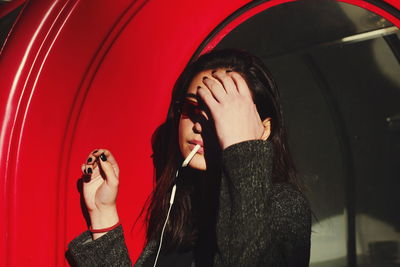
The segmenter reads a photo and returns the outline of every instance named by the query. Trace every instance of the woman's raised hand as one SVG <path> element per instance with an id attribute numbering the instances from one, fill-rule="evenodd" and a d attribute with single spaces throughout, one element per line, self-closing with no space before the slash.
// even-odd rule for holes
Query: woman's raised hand
<path id="1" fill-rule="evenodd" d="M 109 151 L 104 149 L 97 149 L 90 153 L 85 164 L 82 165 L 82 172 L 89 177 L 83 184 L 83 193 L 93 229 L 101 229 L 109 227 L 116 224 L 119 220 L 116 205 L 116 200 L 118 192 L 119 176 L 119 168 L 115 159 Z M 94 239 L 102 235 L 103 234 L 93 234 Z"/>
<path id="2" fill-rule="evenodd" d="M 215 130 L 221 146 L 224 149 L 233 144 L 249 140 L 261 139 L 269 136 L 270 128 L 269 119 L 262 122 L 252 98 L 250 90 L 244 78 L 238 73 L 223 69 L 220 69 L 212 71 L 212 79 L 205 76 L 202 81 L 204 85 L 197 90 L 197 93 L 208 107 L 215 124 Z M 263 134 L 265 129 L 268 135 Z"/>

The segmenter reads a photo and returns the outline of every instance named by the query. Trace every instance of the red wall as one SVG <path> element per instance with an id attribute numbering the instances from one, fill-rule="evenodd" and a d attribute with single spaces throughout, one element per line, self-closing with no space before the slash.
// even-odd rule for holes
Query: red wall
<path id="1" fill-rule="evenodd" d="M 0 266 L 62 266 L 66 264 L 64 254 L 69 241 L 87 228 L 81 211 L 77 182 L 81 175 L 80 166 L 86 159 L 88 153 L 95 148 L 109 148 L 118 161 L 121 169 L 120 180 L 119 210 L 132 258 L 136 258 L 142 249 L 143 233 L 136 230 L 131 234 L 132 226 L 151 189 L 153 176 L 152 172 L 150 136 L 165 117 L 173 83 L 195 51 L 211 32 L 226 18 L 249 1 L 245 0 L 214 1 L 204 0 L 200 2 L 171 0 L 134 1 L 124 0 L 115 1 L 43 0 L 39 1 L 28 1 L 3 48 L 0 60 L 0 120 L 1 124 L 0 147 L 0 214 L 4 219 L 0 221 Z M 273 5 L 287 1 L 268 1 L 262 8 L 254 9 L 231 23 L 211 40 L 205 50 L 212 49 L 224 35 L 241 22 L 253 14 Z M 365 1 L 345 0 L 376 12 L 400 26 L 399 20 Z M 400 3 L 395 0 L 386 0 L 400 10 Z"/>

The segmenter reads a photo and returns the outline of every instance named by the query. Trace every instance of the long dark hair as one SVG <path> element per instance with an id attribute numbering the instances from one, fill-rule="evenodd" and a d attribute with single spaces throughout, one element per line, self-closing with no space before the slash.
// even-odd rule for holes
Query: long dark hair
<path id="1" fill-rule="evenodd" d="M 272 183 L 288 183 L 294 185 L 299 191 L 303 189 L 302 183 L 298 178 L 288 147 L 286 132 L 284 125 L 278 90 L 271 74 L 260 59 L 244 51 L 232 50 L 217 50 L 200 56 L 197 60 L 190 62 L 178 79 L 173 89 L 171 102 L 166 120 L 155 132 L 152 139 L 153 153 L 153 160 L 155 168 L 155 179 L 156 183 L 147 210 L 147 241 L 155 240 L 159 241 L 161 230 L 167 213 L 171 189 L 175 182 L 175 174 L 183 160 L 178 143 L 178 129 L 180 117 L 179 110 L 179 105 L 185 98 L 187 90 L 191 81 L 196 74 L 205 70 L 211 70 L 220 68 L 227 69 L 240 73 L 245 79 L 253 95 L 253 99 L 262 120 L 268 117 L 271 118 L 271 133 L 269 139 L 272 143 L 274 153 L 273 160 Z M 163 243 L 164 250 L 186 248 L 194 245 L 198 237 L 198 226 L 193 203 L 193 195 L 196 188 L 194 184 L 196 179 L 182 179 L 179 185 L 179 193 L 176 197 L 165 232 Z"/>

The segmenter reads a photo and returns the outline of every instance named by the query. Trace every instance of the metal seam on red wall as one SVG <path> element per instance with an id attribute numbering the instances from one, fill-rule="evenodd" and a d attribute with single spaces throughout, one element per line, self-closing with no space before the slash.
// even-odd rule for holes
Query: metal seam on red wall
<path id="1" fill-rule="evenodd" d="M 23 130 L 25 118 L 29 108 L 29 102 L 31 97 L 34 92 L 34 86 L 29 87 L 28 84 L 34 83 L 40 73 L 40 68 L 35 62 L 43 62 L 43 60 L 38 60 L 41 56 L 43 58 L 48 51 L 43 52 L 45 47 L 52 42 L 51 33 L 54 32 L 54 26 L 57 20 L 64 11 L 65 5 L 60 1 L 56 1 L 44 12 L 44 16 L 38 21 L 39 25 L 34 33 L 17 72 L 12 84 L 11 91 L 19 100 L 18 105 L 14 108 L 6 107 L 9 111 L 13 110 L 13 121 L 6 126 L 8 130 L 2 129 L 9 134 L 9 146 L 7 157 L 5 189 L 6 200 L 5 200 L 7 221 L 7 240 L 5 240 L 6 254 L 5 261 L 8 267 L 12 265 L 12 259 L 16 257 L 17 251 L 14 249 L 16 240 L 12 238 L 18 230 L 15 228 L 16 194 L 17 180 L 10 178 L 16 176 L 18 172 L 17 166 L 18 164 L 19 143 Z M 22 87 L 17 85 L 22 83 L 24 84 Z M 29 8 L 29 2 L 26 7 Z M 13 98 L 9 98 L 10 102 Z M 29 66 L 27 69 L 25 66 Z"/>

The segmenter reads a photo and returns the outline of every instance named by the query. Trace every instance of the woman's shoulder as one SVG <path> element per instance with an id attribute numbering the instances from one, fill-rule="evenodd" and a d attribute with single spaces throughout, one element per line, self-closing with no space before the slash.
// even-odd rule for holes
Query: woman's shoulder
<path id="1" fill-rule="evenodd" d="M 285 254 L 295 262 L 305 262 L 300 266 L 308 266 L 309 256 L 312 221 L 312 215 L 309 203 L 304 193 L 291 184 L 283 183 L 274 184 L 274 193 L 271 199 L 270 212 L 271 217 L 270 226 L 275 238 L 276 243 L 280 245 Z"/>
<path id="2" fill-rule="evenodd" d="M 304 210 L 308 213 L 310 212 L 310 204 L 304 192 L 299 189 L 294 185 L 289 183 L 285 183 L 273 183 L 272 185 L 271 196 L 270 200 L 272 205 L 276 207 L 280 207 L 283 210 L 287 211 L 295 209 L 299 209 Z"/>
<path id="3" fill-rule="evenodd" d="M 295 187 L 294 185 L 286 183 L 274 183 L 270 201 L 270 212 L 273 218 L 272 226 L 276 231 L 284 233 L 286 232 L 299 233 L 308 238 L 311 230 L 312 213 L 309 201 L 303 192 Z"/>

